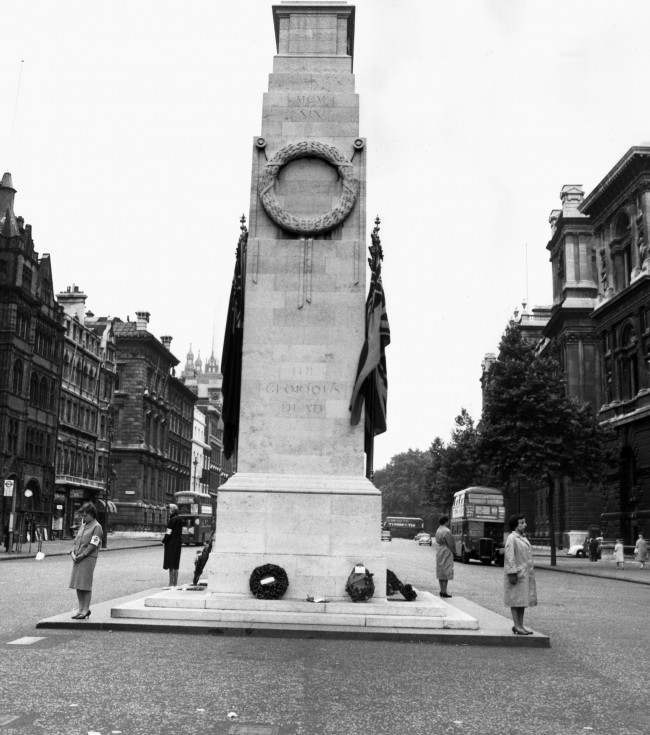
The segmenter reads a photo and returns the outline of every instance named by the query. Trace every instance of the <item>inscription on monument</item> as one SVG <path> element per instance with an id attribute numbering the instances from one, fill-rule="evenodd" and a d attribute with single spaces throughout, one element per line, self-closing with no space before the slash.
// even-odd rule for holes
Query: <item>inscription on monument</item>
<path id="1" fill-rule="evenodd" d="M 274 382 L 265 383 L 263 387 L 263 392 L 267 394 L 273 394 L 295 396 L 311 396 L 316 397 L 321 396 L 336 397 L 342 394 L 342 387 L 339 383 L 333 382 Z"/>

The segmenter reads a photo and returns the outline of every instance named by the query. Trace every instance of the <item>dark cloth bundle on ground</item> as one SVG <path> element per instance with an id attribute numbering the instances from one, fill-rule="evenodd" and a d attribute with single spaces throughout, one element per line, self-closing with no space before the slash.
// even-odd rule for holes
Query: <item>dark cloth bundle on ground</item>
<path id="1" fill-rule="evenodd" d="M 201 576 L 210 554 L 212 550 L 213 545 L 214 533 L 209 541 L 197 555 L 195 559 L 195 570 L 192 584 L 196 586 Z"/>
<path id="2" fill-rule="evenodd" d="M 395 573 L 388 569 L 387 568 L 386 587 L 386 595 L 390 596 L 399 591 L 407 601 L 414 601 L 418 595 L 410 584 L 404 584 L 400 581 Z"/>

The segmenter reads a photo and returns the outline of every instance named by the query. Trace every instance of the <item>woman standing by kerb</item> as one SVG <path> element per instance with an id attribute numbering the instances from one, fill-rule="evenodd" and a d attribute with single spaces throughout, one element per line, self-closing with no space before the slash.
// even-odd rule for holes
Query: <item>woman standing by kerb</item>
<path id="1" fill-rule="evenodd" d="M 71 554 L 73 565 L 69 587 L 76 590 L 78 599 L 78 611 L 71 617 L 75 619 L 86 619 L 91 615 L 90 606 L 94 569 L 96 564 L 103 533 L 102 527 L 96 520 L 97 511 L 93 503 L 87 502 L 81 506 L 82 522 L 77 532 Z"/>
<path id="2" fill-rule="evenodd" d="M 178 573 L 181 553 L 183 520 L 178 515 L 178 507 L 174 504 L 169 504 L 170 514 L 165 533 L 162 540 L 165 547 L 164 551 L 163 568 L 169 571 L 169 587 L 176 587 L 178 583 Z"/>
<path id="3" fill-rule="evenodd" d="M 436 550 L 436 576 L 439 582 L 440 591 L 439 594 L 441 598 L 450 598 L 453 596 L 447 592 L 448 581 L 453 579 L 454 573 L 454 540 L 450 530 L 447 524 L 449 520 L 448 516 L 441 516 L 439 520 L 439 527 L 436 532 L 435 536 Z"/>
<path id="4" fill-rule="evenodd" d="M 534 632 L 524 627 L 524 618 L 525 608 L 537 605 L 537 598 L 532 549 L 531 544 L 525 536 L 526 522 L 525 517 L 519 513 L 510 517 L 508 523 L 511 532 L 506 540 L 504 555 L 504 604 L 510 608 L 514 625 L 512 630 L 515 635 L 530 635 Z"/>

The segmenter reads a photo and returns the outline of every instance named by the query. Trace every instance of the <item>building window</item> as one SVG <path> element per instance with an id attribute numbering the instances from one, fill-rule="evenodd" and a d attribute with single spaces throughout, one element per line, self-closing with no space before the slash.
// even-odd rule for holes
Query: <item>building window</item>
<path id="1" fill-rule="evenodd" d="M 38 399 L 39 383 L 37 375 L 34 373 L 32 373 L 30 381 L 30 402 L 37 405 Z"/>
<path id="2" fill-rule="evenodd" d="M 22 270 L 22 287 L 26 290 L 31 292 L 32 276 L 32 269 L 25 265 Z"/>
<path id="3" fill-rule="evenodd" d="M 624 400 L 629 399 L 635 396 L 638 390 L 637 342 L 632 325 L 626 324 L 621 333 L 621 343 L 618 362 L 619 384 L 619 392 L 620 398 Z"/>
<path id="4" fill-rule="evenodd" d="M 21 308 L 17 313 L 16 330 L 18 337 L 26 341 L 29 341 L 30 323 L 30 315 L 28 311 Z"/>
<path id="5" fill-rule="evenodd" d="M 22 360 L 18 359 L 14 362 L 13 371 L 13 384 L 12 386 L 14 395 L 19 396 L 22 394 L 23 366 Z"/>
<path id="6" fill-rule="evenodd" d="M 50 404 L 49 390 L 47 378 L 43 377 L 40 382 L 39 393 L 39 405 L 43 408 L 48 408 Z"/>
<path id="7" fill-rule="evenodd" d="M 10 418 L 8 421 L 7 448 L 9 453 L 14 455 L 18 454 L 18 445 L 19 423 L 17 419 Z"/>

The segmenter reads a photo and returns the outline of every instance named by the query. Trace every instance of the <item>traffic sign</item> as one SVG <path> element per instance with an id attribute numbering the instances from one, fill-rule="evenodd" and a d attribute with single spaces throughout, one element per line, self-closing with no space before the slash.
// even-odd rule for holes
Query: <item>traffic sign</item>
<path id="1" fill-rule="evenodd" d="M 4 479 L 4 497 L 12 497 L 14 492 L 15 480 L 11 479 Z"/>

